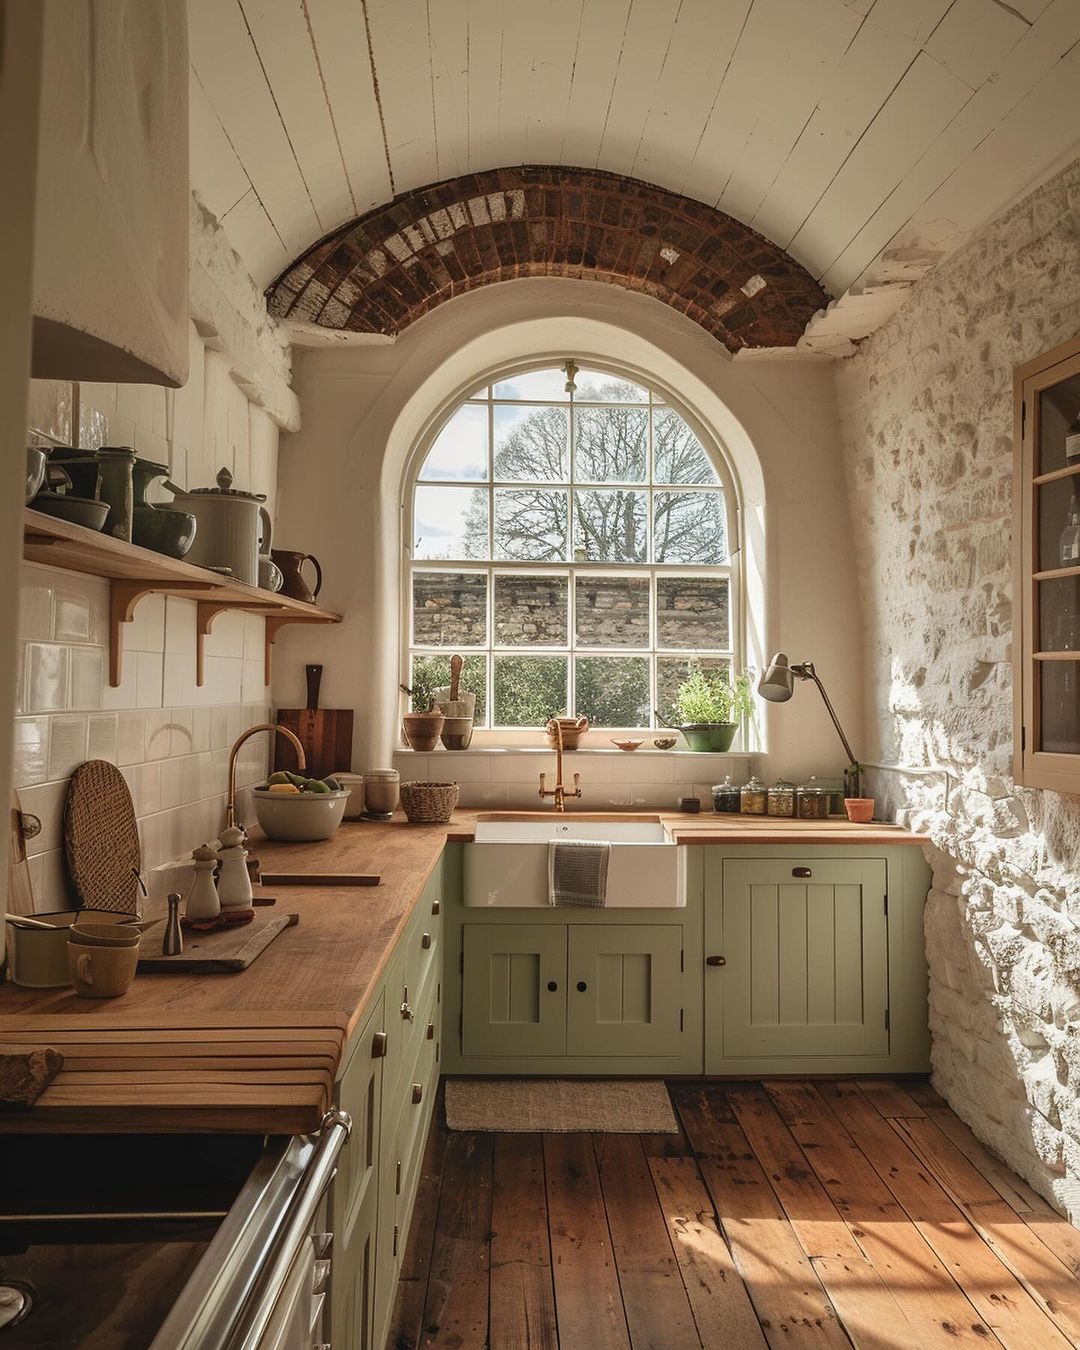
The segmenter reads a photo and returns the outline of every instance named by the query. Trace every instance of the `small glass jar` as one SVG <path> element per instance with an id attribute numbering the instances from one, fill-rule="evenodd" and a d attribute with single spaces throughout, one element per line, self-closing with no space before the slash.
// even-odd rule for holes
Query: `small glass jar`
<path id="1" fill-rule="evenodd" d="M 767 793 L 765 785 L 758 780 L 755 775 L 740 789 L 740 813 L 750 815 L 766 815 Z"/>
<path id="2" fill-rule="evenodd" d="M 768 789 L 767 802 L 767 814 L 773 817 L 792 818 L 795 814 L 795 807 L 796 789 L 794 784 L 786 780 L 780 779 Z"/>
<path id="3" fill-rule="evenodd" d="M 741 813 L 740 788 L 733 783 L 729 773 L 721 784 L 712 786 L 711 790 L 714 813 Z"/>
<path id="4" fill-rule="evenodd" d="M 812 776 L 807 782 L 798 788 L 796 799 L 796 813 L 799 819 L 822 820 L 827 818 L 829 806 L 829 793 L 818 785 L 816 777 Z"/>

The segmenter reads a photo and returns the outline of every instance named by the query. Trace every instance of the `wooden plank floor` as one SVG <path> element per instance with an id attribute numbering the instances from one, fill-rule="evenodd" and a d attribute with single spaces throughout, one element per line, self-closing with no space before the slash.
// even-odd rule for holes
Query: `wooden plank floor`
<path id="1" fill-rule="evenodd" d="M 672 1084 L 681 1132 L 670 1136 L 446 1133 L 440 1105 L 428 1149 L 387 1350 L 768 1350 L 773 1347 L 897 1349 L 975 1346 L 1052 1350 L 1080 1347 L 1080 1234 L 978 1142 L 927 1084 L 880 1081 L 784 1082 Z"/>

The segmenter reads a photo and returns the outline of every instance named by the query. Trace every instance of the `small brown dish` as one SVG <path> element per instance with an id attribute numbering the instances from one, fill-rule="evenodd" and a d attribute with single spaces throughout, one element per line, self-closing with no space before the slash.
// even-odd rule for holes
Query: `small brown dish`
<path id="1" fill-rule="evenodd" d="M 670 750 L 676 745 L 677 737 L 655 737 L 652 742 L 655 748 L 662 751 Z"/>
<path id="2" fill-rule="evenodd" d="M 640 739 L 620 739 L 610 738 L 612 744 L 622 751 L 636 751 L 644 742 Z"/>

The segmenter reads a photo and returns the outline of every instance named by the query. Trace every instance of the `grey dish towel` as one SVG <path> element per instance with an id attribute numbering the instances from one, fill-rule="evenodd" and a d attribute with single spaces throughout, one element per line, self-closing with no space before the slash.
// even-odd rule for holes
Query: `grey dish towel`
<path id="1" fill-rule="evenodd" d="M 601 908 L 605 906 L 610 844 L 598 841 L 550 841 L 548 852 L 548 897 L 550 905 L 586 908 Z"/>

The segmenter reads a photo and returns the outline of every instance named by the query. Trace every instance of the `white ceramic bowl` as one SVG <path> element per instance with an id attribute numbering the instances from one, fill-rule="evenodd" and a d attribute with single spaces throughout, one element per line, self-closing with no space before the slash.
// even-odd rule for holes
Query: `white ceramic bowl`
<path id="1" fill-rule="evenodd" d="M 274 793 L 268 790 L 253 790 L 257 823 L 269 839 L 286 842 L 311 842 L 329 838 L 337 829 L 342 819 L 350 792 L 346 790 L 324 793 Z"/>

